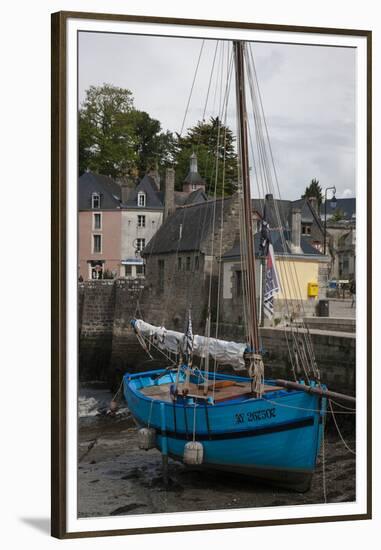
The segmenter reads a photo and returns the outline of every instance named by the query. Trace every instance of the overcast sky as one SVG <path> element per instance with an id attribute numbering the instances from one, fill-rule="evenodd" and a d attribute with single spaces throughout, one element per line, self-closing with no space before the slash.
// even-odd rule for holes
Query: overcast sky
<path id="1" fill-rule="evenodd" d="M 355 50 L 351 48 L 258 43 L 252 45 L 268 128 L 283 199 L 298 199 L 311 179 L 316 177 L 323 188 L 336 186 L 338 197 L 355 196 Z M 202 42 L 198 39 L 135 36 L 131 35 L 81 32 L 79 36 L 79 99 L 81 103 L 90 85 L 111 84 L 132 90 L 135 107 L 145 111 L 160 121 L 164 130 L 180 131 L 183 121 Z M 205 41 L 184 129 L 193 125 L 202 118 L 216 45 L 216 41 Z M 217 55 L 206 111 L 207 117 L 218 114 L 220 89 L 216 84 L 222 51 L 220 45 Z M 227 123 L 236 134 L 235 105 L 233 93 L 228 108 Z"/>

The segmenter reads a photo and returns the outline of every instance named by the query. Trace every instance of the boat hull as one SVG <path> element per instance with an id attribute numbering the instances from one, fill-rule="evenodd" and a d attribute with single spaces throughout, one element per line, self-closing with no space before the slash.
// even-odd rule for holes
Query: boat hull
<path id="1" fill-rule="evenodd" d="M 160 371 L 124 376 L 124 392 L 129 409 L 138 423 L 155 429 L 155 444 L 159 450 L 177 460 L 182 460 L 186 443 L 195 439 L 203 445 L 203 463 L 200 467 L 247 475 L 284 487 L 290 487 L 302 492 L 309 488 L 319 449 L 322 430 L 322 419 L 325 409 L 325 400 L 318 396 L 299 391 L 270 390 L 260 400 L 243 394 L 237 398 L 213 404 L 191 398 L 175 403 L 167 399 L 154 399 L 144 395 L 145 388 L 155 385 L 164 385 L 171 381 L 171 374 Z M 229 380 L 240 383 L 249 379 L 232 376 L 216 375 L 216 380 Z"/>

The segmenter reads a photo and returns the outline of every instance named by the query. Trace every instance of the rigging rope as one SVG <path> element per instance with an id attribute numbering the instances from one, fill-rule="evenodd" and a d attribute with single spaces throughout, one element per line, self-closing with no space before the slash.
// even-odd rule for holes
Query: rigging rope
<path id="1" fill-rule="evenodd" d="M 272 168 L 280 197 L 279 187 L 266 120 L 252 52 L 250 48 L 246 56 L 250 92 L 253 108 L 254 122 L 256 129 L 256 141 L 258 162 L 254 162 L 255 170 L 259 185 L 262 183 L 262 191 L 266 188 L 275 196 L 270 167 L 270 161 L 267 154 L 266 144 L 270 153 Z M 283 225 L 277 203 L 274 199 L 274 208 L 284 253 L 285 262 L 279 262 L 283 283 L 286 287 L 284 295 L 288 318 L 291 318 L 287 295 L 296 296 L 300 308 L 303 312 L 302 325 L 305 325 L 303 317 L 305 316 L 303 301 L 300 294 L 300 287 L 297 283 L 297 274 L 294 262 L 286 261 L 290 256 L 283 232 Z M 294 344 L 294 352 L 300 355 L 300 364 L 305 365 L 319 383 L 320 377 L 313 351 L 311 336 L 308 327 L 304 326 L 302 332 L 291 323 L 291 334 Z M 293 372 L 295 378 L 295 363 L 286 331 L 285 330 L 286 339 Z M 298 339 L 305 341 L 305 346 L 300 348 Z M 289 273 L 288 268 L 293 268 L 294 272 Z M 255 159 L 254 151 L 252 153 Z"/>
<path id="2" fill-rule="evenodd" d="M 196 79 L 199 67 L 202 54 L 204 46 L 205 40 L 203 40 L 201 46 L 198 59 L 196 66 L 189 96 L 182 124 L 180 131 L 180 136 L 182 133 L 184 128 L 186 117 L 188 112 L 191 99 L 193 92 L 194 86 Z"/>

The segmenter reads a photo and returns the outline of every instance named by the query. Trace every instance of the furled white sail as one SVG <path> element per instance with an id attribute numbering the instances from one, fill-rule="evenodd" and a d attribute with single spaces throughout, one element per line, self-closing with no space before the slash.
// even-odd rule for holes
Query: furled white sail
<path id="1" fill-rule="evenodd" d="M 194 335 L 193 344 L 193 353 L 198 356 L 204 358 L 208 355 L 215 359 L 218 364 L 224 365 L 230 365 L 236 370 L 243 370 L 245 366 L 243 355 L 247 345 L 243 343 L 239 343 L 212 338 L 208 338 L 198 335 Z M 165 327 L 159 327 L 149 324 L 142 320 L 136 320 L 133 322 L 134 328 L 145 337 L 153 338 L 158 347 L 177 354 L 183 351 L 184 341 L 184 334 L 180 332 L 165 329 Z"/>

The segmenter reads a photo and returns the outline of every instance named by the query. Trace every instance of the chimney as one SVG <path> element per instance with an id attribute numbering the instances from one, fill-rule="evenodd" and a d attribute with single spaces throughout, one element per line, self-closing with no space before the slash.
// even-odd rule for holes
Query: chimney
<path id="1" fill-rule="evenodd" d="M 174 189 L 175 181 L 175 170 L 172 168 L 167 168 L 165 175 L 165 183 L 164 206 L 164 220 L 166 220 L 169 215 L 175 211 Z"/>
<path id="2" fill-rule="evenodd" d="M 316 214 L 318 214 L 318 199 L 315 197 L 309 197 L 308 200 L 310 204 L 310 205 Z"/>
<path id="3" fill-rule="evenodd" d="M 291 214 L 291 249 L 292 253 L 301 253 L 301 209 L 293 207 Z"/>
<path id="4" fill-rule="evenodd" d="M 150 167 L 147 173 L 147 175 L 153 179 L 156 185 L 158 191 L 159 190 L 160 192 L 160 179 L 157 163 L 154 167 Z"/>
<path id="5" fill-rule="evenodd" d="M 124 204 L 128 201 L 129 191 L 134 188 L 134 183 L 132 179 L 132 178 L 127 177 L 123 177 L 123 178 L 120 184 L 121 188 L 121 202 Z"/>

